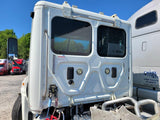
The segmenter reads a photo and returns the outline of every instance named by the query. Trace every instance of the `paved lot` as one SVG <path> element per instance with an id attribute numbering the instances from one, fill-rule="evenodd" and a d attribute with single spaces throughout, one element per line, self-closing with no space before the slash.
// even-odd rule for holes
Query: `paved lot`
<path id="1" fill-rule="evenodd" d="M 6 76 L 0 76 L 0 120 L 11 120 L 11 116 L 12 110 L 13 105 L 18 95 L 19 92 L 20 94 L 20 91 L 21 83 L 26 76 L 27 75 L 12 75 L 14 76 L 8 75 L 4 75 Z"/>

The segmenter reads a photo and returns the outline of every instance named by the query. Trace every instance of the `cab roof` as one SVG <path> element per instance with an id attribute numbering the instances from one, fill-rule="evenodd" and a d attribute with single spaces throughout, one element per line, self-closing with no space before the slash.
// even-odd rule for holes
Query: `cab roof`
<path id="1" fill-rule="evenodd" d="M 101 18 L 102 22 L 103 21 L 109 22 L 114 24 L 116 20 L 118 20 L 124 23 L 129 24 L 130 24 L 129 22 L 121 19 L 119 19 L 119 17 L 115 14 L 111 16 L 104 15 L 102 12 L 97 13 L 88 11 L 86 10 L 84 10 L 77 8 L 78 7 L 73 5 L 72 7 L 65 1 L 62 5 L 46 1 L 38 1 L 35 5 L 35 7 L 39 6 L 43 6 L 47 7 L 46 6 L 59 9 L 63 9 L 67 7 L 67 8 L 71 9 L 72 12 L 75 13 L 81 14 L 82 16 L 86 15 L 90 17 L 88 18 L 97 18 L 95 19 L 99 18 L 97 19 Z"/>

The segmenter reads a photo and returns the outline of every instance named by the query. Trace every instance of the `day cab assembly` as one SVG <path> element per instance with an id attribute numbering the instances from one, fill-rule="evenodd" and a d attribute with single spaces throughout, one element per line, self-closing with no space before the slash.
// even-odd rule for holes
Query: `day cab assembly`
<path id="1" fill-rule="evenodd" d="M 126 21 L 119 19 L 115 14 L 111 17 L 107 16 L 102 13 L 95 13 L 79 9 L 75 6 L 71 6 L 66 2 L 61 5 L 56 4 L 44 1 L 40 1 L 35 4 L 34 11 L 31 13 L 32 21 L 30 52 L 28 76 L 22 81 L 21 93 L 18 97 L 12 112 L 12 118 L 15 118 L 25 120 L 34 120 L 43 119 L 47 120 L 60 119 L 58 120 L 82 119 L 95 120 L 98 112 L 102 113 L 118 109 L 120 105 L 123 111 L 128 111 L 129 116 L 124 119 L 134 118 L 132 119 L 140 119 L 144 117 L 139 108 L 142 105 L 150 103 L 154 105 L 155 113 L 158 113 L 158 108 L 157 103 L 152 100 L 147 100 L 137 101 L 132 98 L 132 76 L 131 53 L 131 25 Z M 133 114 L 127 109 L 133 104 L 133 110 L 135 114 Z M 121 119 L 125 116 L 117 115 L 117 119 Z M 115 116 L 115 114 L 111 114 L 107 117 Z M 100 120 L 103 115 L 102 116 L 98 116 Z"/>

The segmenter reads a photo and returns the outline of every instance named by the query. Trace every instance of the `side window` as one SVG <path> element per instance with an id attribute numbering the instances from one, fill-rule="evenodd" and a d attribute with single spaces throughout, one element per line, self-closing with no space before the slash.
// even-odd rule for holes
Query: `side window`
<path id="1" fill-rule="evenodd" d="M 151 25 L 156 23 L 157 21 L 157 12 L 155 11 L 151 11 L 153 12 L 150 12 L 140 17 L 136 20 L 136 26 L 135 24 L 136 29 L 138 29 Z"/>
<path id="2" fill-rule="evenodd" d="M 97 38 L 98 36 L 97 43 L 97 51 L 99 55 L 99 56 L 106 57 L 124 57 L 126 53 L 126 35 L 125 31 L 121 29 L 115 28 L 104 26 L 99 26 L 98 29 L 98 34 Z"/>
<path id="3" fill-rule="evenodd" d="M 53 52 L 58 54 L 75 55 L 89 55 L 91 51 L 92 32 L 92 29 L 90 24 L 86 22 L 76 20 L 60 17 L 54 17 L 52 20 L 52 25 L 51 42 L 51 48 Z"/>

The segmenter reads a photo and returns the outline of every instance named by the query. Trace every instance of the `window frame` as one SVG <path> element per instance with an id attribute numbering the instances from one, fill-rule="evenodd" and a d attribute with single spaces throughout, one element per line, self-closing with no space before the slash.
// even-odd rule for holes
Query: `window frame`
<path id="1" fill-rule="evenodd" d="M 111 58 L 111 57 L 114 58 L 124 58 L 127 54 L 127 35 L 125 29 L 121 28 L 118 28 L 105 25 L 99 25 L 97 28 L 97 53 L 100 57 L 104 57 L 108 58 L 106 57 Z M 124 55 L 122 56 L 115 56 L 111 55 L 113 56 L 103 55 L 103 56 L 99 54 L 98 48 L 99 49 L 98 47 L 99 43 L 98 44 L 99 40 L 98 42 L 99 33 L 98 35 L 99 29 L 98 31 L 99 27 L 102 27 L 100 26 L 114 29 L 121 30 L 124 32 L 125 36 L 125 43 L 124 41 L 125 45 Z"/>
<path id="2" fill-rule="evenodd" d="M 68 55 L 81 56 L 89 56 L 91 54 L 92 50 L 92 26 L 90 22 L 77 19 L 72 19 L 61 16 L 55 16 L 51 19 L 51 48 L 52 52 L 56 54 L 64 55 Z M 90 40 L 86 40 L 89 42 L 89 48 L 90 48 L 88 53 L 83 53 L 75 52 L 63 51 L 59 51 L 54 48 L 54 44 L 52 43 L 54 43 L 54 39 L 53 38 L 55 37 L 52 37 L 53 35 L 53 28 L 54 30 L 53 25 L 53 20 L 57 17 L 67 19 L 68 19 L 72 21 L 72 20 L 75 21 L 87 23 L 91 28 L 91 32 L 90 30 L 91 33 Z M 69 40 L 72 41 L 72 40 L 73 39 Z"/>

